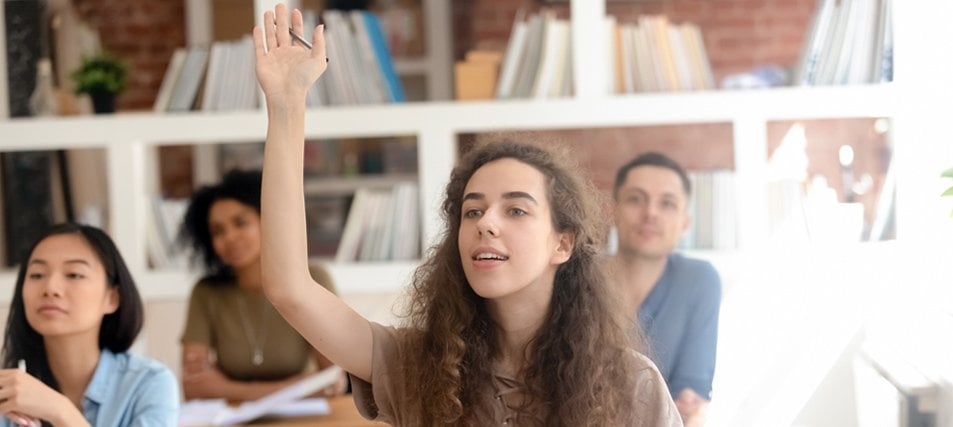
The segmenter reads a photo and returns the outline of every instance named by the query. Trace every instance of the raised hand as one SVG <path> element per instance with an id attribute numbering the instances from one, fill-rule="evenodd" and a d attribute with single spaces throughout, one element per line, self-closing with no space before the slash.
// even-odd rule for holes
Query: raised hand
<path id="1" fill-rule="evenodd" d="M 265 94 L 269 108 L 279 108 L 291 102 L 296 103 L 304 98 L 309 88 L 327 68 L 327 61 L 324 37 L 324 26 L 320 25 L 309 32 L 304 31 L 302 14 L 297 8 L 292 12 L 289 26 L 289 20 L 285 5 L 280 3 L 275 6 L 275 10 L 265 12 L 263 25 L 255 27 L 253 31 L 256 55 L 256 72 L 257 78 Z M 294 42 L 288 28 L 298 34 L 311 34 L 312 46 L 310 50 L 299 42 Z"/>

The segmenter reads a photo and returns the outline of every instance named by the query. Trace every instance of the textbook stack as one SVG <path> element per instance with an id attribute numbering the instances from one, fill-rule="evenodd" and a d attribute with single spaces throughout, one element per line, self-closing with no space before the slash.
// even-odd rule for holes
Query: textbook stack
<path id="1" fill-rule="evenodd" d="M 419 256 L 420 236 L 419 204 L 418 187 L 416 183 L 400 183 L 389 189 L 378 189 L 362 188 L 357 190 L 351 203 L 346 222 L 334 261 L 342 263 L 362 261 L 412 260 Z"/>
<path id="2" fill-rule="evenodd" d="M 694 171 L 689 173 L 692 190 L 689 200 L 688 213 L 691 219 L 689 226 L 679 243 L 679 249 L 699 249 L 732 250 L 737 249 L 737 225 L 735 220 L 737 216 L 736 186 L 734 172 L 725 170 L 714 171 Z"/>
<path id="3" fill-rule="evenodd" d="M 558 19 L 554 11 L 547 9 L 524 20 L 522 13 L 518 14 L 513 26 L 505 55 L 501 67 L 496 97 L 501 99 L 510 98 L 543 98 L 564 97 L 572 95 L 570 32 L 569 21 L 562 19 Z"/>
<path id="4" fill-rule="evenodd" d="M 892 80 L 893 56 L 891 0 L 820 0 L 802 51 L 794 82 L 801 85 L 843 85 L 887 82 Z"/>
<path id="5" fill-rule="evenodd" d="M 610 40 L 613 76 L 612 82 L 615 93 L 651 92 L 656 91 L 681 91 L 715 89 L 715 85 L 713 75 L 701 32 L 698 26 L 692 23 L 673 24 L 665 15 L 644 15 L 639 17 L 637 23 L 629 24 L 617 24 L 614 17 L 608 17 L 606 21 Z"/>
<path id="6" fill-rule="evenodd" d="M 318 80 L 308 94 L 307 103 L 310 108 L 325 105 L 356 105 L 404 102 L 405 96 L 377 17 L 370 12 L 357 10 L 348 12 L 327 9 L 321 15 L 326 26 L 325 33 L 329 62 L 325 77 Z M 188 48 L 178 48 L 174 53 L 165 74 L 153 107 L 154 111 L 221 111 L 250 110 L 258 107 L 258 87 L 255 75 L 253 38 L 248 34 L 239 41 L 216 41 L 210 46 L 195 46 Z M 318 22 L 318 12 L 305 11 L 305 28 L 314 28 Z M 303 37 L 310 39 L 310 32 Z"/>
<path id="7" fill-rule="evenodd" d="M 664 15 L 645 15 L 639 17 L 638 22 L 630 24 L 617 23 L 615 17 L 607 16 L 604 21 L 607 55 L 612 63 L 609 69 L 612 74 L 609 80 L 612 93 L 701 90 L 716 88 L 700 28 L 692 23 L 672 24 Z M 568 21 L 557 18 L 552 10 L 545 10 L 526 19 L 520 13 L 514 23 L 501 69 L 496 98 L 546 98 L 572 95 L 570 31 Z"/>

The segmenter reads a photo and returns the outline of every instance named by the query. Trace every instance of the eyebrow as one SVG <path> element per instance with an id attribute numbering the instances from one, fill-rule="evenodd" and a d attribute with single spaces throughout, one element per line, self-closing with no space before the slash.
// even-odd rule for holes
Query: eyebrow
<path id="1" fill-rule="evenodd" d="M 88 266 L 91 265 L 89 262 L 83 259 L 74 259 L 65 261 L 65 264 L 80 264 Z M 42 259 L 37 259 L 35 260 L 31 260 L 29 264 L 31 265 L 36 264 L 48 265 L 48 262 Z"/>
<path id="2" fill-rule="evenodd" d="M 510 192 L 503 193 L 503 198 L 508 199 L 525 199 L 533 203 L 538 205 L 538 202 L 533 196 L 526 192 L 520 191 L 512 191 Z M 467 193 L 462 200 L 483 200 L 487 197 L 483 193 L 475 192 L 471 193 Z"/>

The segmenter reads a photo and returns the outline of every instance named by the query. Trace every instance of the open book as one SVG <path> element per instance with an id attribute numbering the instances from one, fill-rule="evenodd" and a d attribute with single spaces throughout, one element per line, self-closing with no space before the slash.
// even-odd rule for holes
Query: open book
<path id="1" fill-rule="evenodd" d="M 330 410 L 326 399 L 304 399 L 307 397 L 337 382 L 342 372 L 341 367 L 333 366 L 313 374 L 284 388 L 257 400 L 245 402 L 236 407 L 229 406 L 224 399 L 186 401 L 180 408 L 179 426 L 224 426 L 247 422 L 268 415 L 283 416 L 328 414 Z"/>

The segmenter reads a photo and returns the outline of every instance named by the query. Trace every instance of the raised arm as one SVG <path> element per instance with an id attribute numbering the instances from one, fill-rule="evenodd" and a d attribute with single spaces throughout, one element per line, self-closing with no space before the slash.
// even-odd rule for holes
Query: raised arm
<path id="1" fill-rule="evenodd" d="M 370 323 L 311 278 L 308 267 L 303 182 L 303 160 L 305 99 L 308 89 L 327 68 L 323 25 L 312 31 L 313 51 L 292 40 L 289 31 L 289 21 L 284 4 L 278 4 L 273 12 L 265 12 L 263 27 L 255 26 L 256 74 L 266 98 L 268 122 L 263 171 L 262 204 L 262 279 L 266 295 L 288 322 L 318 350 L 347 371 L 365 380 L 370 380 L 372 345 Z M 300 11 L 294 10 L 290 26 L 299 34 L 303 33 L 303 20 Z"/>

